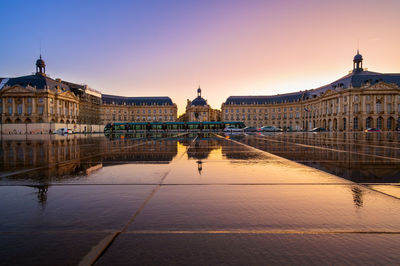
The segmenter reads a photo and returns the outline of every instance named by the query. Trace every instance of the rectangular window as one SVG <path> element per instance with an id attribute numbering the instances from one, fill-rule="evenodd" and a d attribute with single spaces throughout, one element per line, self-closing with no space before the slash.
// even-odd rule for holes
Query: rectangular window
<path id="1" fill-rule="evenodd" d="M 12 115 L 12 106 L 9 106 L 8 109 L 8 114 L 11 115 Z"/>
<path id="2" fill-rule="evenodd" d="M 387 111 L 388 113 L 392 112 L 392 104 L 387 104 Z"/>
<path id="3" fill-rule="evenodd" d="M 367 101 L 370 101 L 371 100 L 371 96 L 369 95 L 367 95 L 366 98 Z"/>
<path id="4" fill-rule="evenodd" d="M 43 98 L 39 98 L 38 101 L 39 103 L 43 103 Z"/>
<path id="5" fill-rule="evenodd" d="M 8 103 L 12 103 L 12 98 L 10 97 L 7 99 Z"/>
<path id="6" fill-rule="evenodd" d="M 22 104 L 18 104 L 17 107 L 17 111 L 18 115 L 21 115 L 22 113 Z"/>
<path id="7" fill-rule="evenodd" d="M 42 115 L 43 113 L 43 106 L 39 106 L 38 109 L 39 114 Z"/>
<path id="8" fill-rule="evenodd" d="M 358 110 L 358 104 L 355 104 L 354 107 L 354 112 L 356 112 L 357 114 Z"/>
<path id="9" fill-rule="evenodd" d="M 28 97 L 27 99 L 27 103 L 32 103 L 32 98 Z"/>
<path id="10" fill-rule="evenodd" d="M 32 106 L 28 106 L 27 108 L 27 112 L 30 116 L 32 113 Z"/>
<path id="11" fill-rule="evenodd" d="M 366 104 L 366 112 L 369 113 L 371 112 L 371 108 L 370 104 Z"/>
<path id="12" fill-rule="evenodd" d="M 381 111 L 381 104 L 382 103 L 378 102 L 376 104 L 376 112 L 380 113 Z"/>

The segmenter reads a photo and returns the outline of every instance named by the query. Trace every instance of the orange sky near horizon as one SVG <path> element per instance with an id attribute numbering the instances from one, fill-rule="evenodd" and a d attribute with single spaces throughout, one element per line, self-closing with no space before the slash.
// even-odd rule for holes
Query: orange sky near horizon
<path id="1" fill-rule="evenodd" d="M 178 114 L 185 112 L 186 100 L 195 98 L 197 86 L 201 85 L 203 96 L 213 108 L 219 108 L 229 95 L 268 95 L 317 88 L 345 75 L 352 69 L 352 61 L 357 49 L 357 41 L 364 60 L 364 66 L 370 70 L 384 73 L 391 72 L 400 73 L 400 15 L 400 1 L 387 0 L 377 1 L 342 1 L 287 0 L 281 1 L 238 1 L 190 1 L 165 3 L 151 4 L 143 6 L 129 6 L 125 3 L 110 7 L 103 11 L 98 1 L 81 8 L 82 14 L 77 11 L 76 24 L 64 24 L 56 25 L 64 35 L 52 38 L 45 36 L 42 41 L 48 73 L 52 76 L 79 83 L 85 83 L 103 93 L 125 96 L 169 96 L 178 106 Z M 0 76 L 17 76 L 32 72 L 32 65 L 37 56 L 36 49 L 31 48 L 21 59 L 14 59 L 15 65 L 8 66 L 7 71 L 1 72 Z M 97 8 L 93 23 L 84 10 Z M 80 42 L 64 42 L 76 38 Z M 100 17 L 106 15 L 110 18 L 105 21 Z M 0 63 L 1 71 L 7 70 Z"/>

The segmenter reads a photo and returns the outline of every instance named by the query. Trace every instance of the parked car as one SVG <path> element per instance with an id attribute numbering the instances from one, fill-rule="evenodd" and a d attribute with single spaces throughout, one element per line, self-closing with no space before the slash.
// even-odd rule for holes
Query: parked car
<path id="1" fill-rule="evenodd" d="M 243 132 L 243 129 L 234 127 L 235 126 L 228 126 L 222 131 L 227 132 Z"/>
<path id="2" fill-rule="evenodd" d="M 260 131 L 267 132 L 282 132 L 283 130 L 279 128 L 277 128 L 273 126 L 264 126 L 260 128 Z"/>
<path id="3" fill-rule="evenodd" d="M 256 127 L 246 127 L 242 130 L 245 132 L 257 132 L 258 131 Z"/>
<path id="4" fill-rule="evenodd" d="M 368 128 L 363 131 L 365 132 L 380 132 L 382 131 L 378 128 Z"/>
<path id="5" fill-rule="evenodd" d="M 67 134 L 71 134 L 73 133 L 72 129 L 64 128 L 60 128 L 56 130 L 52 133 L 57 134 L 62 134 L 60 135 Z"/>
<path id="6" fill-rule="evenodd" d="M 314 128 L 310 131 L 313 132 L 325 132 L 328 130 L 322 127 L 317 127 L 319 128 Z"/>

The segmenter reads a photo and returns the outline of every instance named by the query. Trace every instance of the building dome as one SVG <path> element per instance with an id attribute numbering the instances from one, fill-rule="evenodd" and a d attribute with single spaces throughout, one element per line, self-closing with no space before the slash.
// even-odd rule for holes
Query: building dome
<path id="1" fill-rule="evenodd" d="M 40 67 L 43 68 L 46 66 L 44 61 L 41 56 L 40 54 L 40 58 L 36 61 L 36 66 L 40 68 Z"/>
<path id="2" fill-rule="evenodd" d="M 191 105 L 194 106 L 206 106 L 207 104 L 206 100 L 200 96 L 199 96 L 191 102 Z"/>
<path id="3" fill-rule="evenodd" d="M 362 55 L 357 52 L 357 53 L 354 57 L 354 62 L 359 62 L 363 60 L 363 59 Z"/>

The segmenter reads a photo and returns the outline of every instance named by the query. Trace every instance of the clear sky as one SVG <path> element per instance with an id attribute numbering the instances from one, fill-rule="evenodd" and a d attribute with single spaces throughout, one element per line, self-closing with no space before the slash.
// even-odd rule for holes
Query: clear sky
<path id="1" fill-rule="evenodd" d="M 137 1 L 108 1 L 92 0 L 44 1 L 0 0 L 0 77 L 20 76 L 32 73 L 41 47 L 43 57 L 47 65 L 47 73 L 52 77 L 85 84 L 104 93 L 128 96 L 170 96 L 179 108 L 179 113 L 184 112 L 187 98 L 192 99 L 196 96 L 197 85 L 201 85 L 204 96 L 213 108 L 219 108 L 229 95 L 268 95 L 315 88 L 330 82 L 348 73 L 352 66 L 352 58 L 356 52 L 358 40 L 365 67 L 372 71 L 400 73 L 400 0 L 325 1 L 293 0 L 267 1 L 236 0 L 158 1 L 149 0 Z"/>

